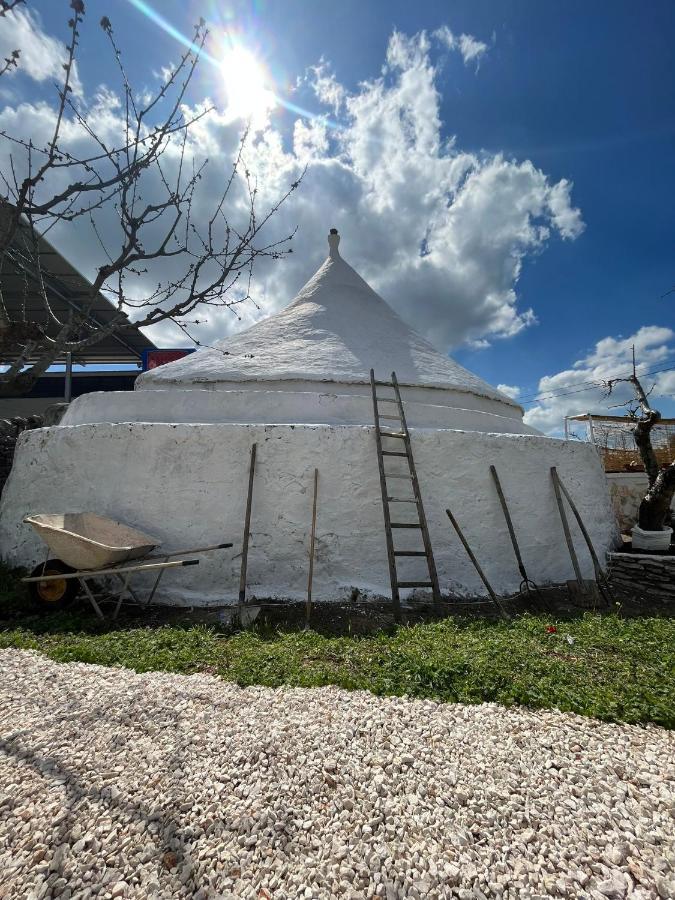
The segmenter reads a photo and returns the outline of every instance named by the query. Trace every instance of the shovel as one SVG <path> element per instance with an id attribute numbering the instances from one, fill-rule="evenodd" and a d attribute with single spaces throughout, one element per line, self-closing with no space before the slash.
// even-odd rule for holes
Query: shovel
<path id="1" fill-rule="evenodd" d="M 567 581 L 567 586 L 572 602 L 576 599 L 580 601 L 580 605 L 587 606 L 595 606 L 599 599 L 597 582 L 590 580 L 583 580 L 578 560 L 570 532 L 569 525 L 565 511 L 562 498 L 559 479 L 556 467 L 550 467 L 551 475 L 557 504 L 568 549 L 574 570 L 576 579 Z"/>
<path id="2" fill-rule="evenodd" d="M 565 485 L 558 475 L 556 470 L 555 478 L 563 495 L 567 500 L 576 520 L 586 544 L 593 563 L 597 586 L 604 599 L 609 607 L 614 601 L 614 597 L 608 579 L 603 571 L 593 545 L 589 534 L 582 519 L 577 507 Z"/>
<path id="3" fill-rule="evenodd" d="M 493 478 L 512 543 L 513 548 L 522 580 L 519 589 L 521 595 L 525 592 L 529 594 L 533 592 L 541 599 L 541 595 L 537 585 L 528 577 L 522 558 L 510 514 L 495 465 L 490 465 L 490 471 Z"/>

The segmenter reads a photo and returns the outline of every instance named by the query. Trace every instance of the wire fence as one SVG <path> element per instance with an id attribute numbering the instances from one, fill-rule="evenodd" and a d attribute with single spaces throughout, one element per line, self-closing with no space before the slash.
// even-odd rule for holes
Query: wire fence
<path id="1" fill-rule="evenodd" d="M 599 448 L 602 456 L 606 472 L 644 472 L 644 467 L 633 436 L 634 422 L 627 417 L 601 416 L 586 415 L 582 416 L 567 417 L 567 437 L 593 442 Z M 675 458 L 675 419 L 664 419 L 651 430 L 651 441 L 658 461 L 661 466 L 669 465 Z"/>

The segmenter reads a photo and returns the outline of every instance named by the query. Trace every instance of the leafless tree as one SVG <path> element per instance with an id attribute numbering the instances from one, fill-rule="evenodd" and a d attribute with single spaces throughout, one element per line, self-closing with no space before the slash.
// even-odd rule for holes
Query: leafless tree
<path id="1" fill-rule="evenodd" d="M 649 398 L 650 391 L 645 391 L 636 373 L 635 354 L 633 349 L 633 370 L 631 375 L 627 377 L 612 379 L 607 382 L 607 390 L 610 395 L 616 385 L 623 382 L 631 384 L 636 398 L 623 405 L 629 405 L 629 416 L 634 422 L 632 432 L 649 481 L 649 488 L 639 507 L 638 524 L 643 530 L 658 531 L 665 525 L 669 525 L 671 520 L 671 504 L 675 491 L 675 459 L 669 465 L 661 468 L 652 444 L 651 435 L 653 429 L 661 420 L 661 413 L 652 407 Z"/>
<path id="2" fill-rule="evenodd" d="M 83 0 L 70 0 L 69 41 L 56 101 L 51 139 L 44 145 L 0 131 L 0 140 L 9 146 L 8 163 L 0 173 L 0 283 L 4 265 L 11 266 L 17 254 L 31 257 L 32 291 L 36 289 L 50 327 L 31 321 L 30 314 L 11 315 L 0 291 L 0 361 L 9 367 L 0 377 L 0 397 L 26 393 L 53 362 L 68 353 L 80 353 L 116 331 L 172 321 L 185 331 L 203 309 L 232 307 L 249 299 L 253 262 L 263 257 L 277 259 L 290 252 L 293 233 L 270 238 L 269 222 L 300 182 L 299 178 L 269 206 L 259 212 L 258 185 L 245 164 L 246 133 L 209 213 L 196 215 L 196 199 L 209 159 L 195 160 L 190 140 L 194 127 L 214 109 L 206 106 L 190 111 L 186 97 L 208 35 L 203 19 L 195 27 L 192 42 L 153 94 L 140 94 L 132 89 L 109 18 L 100 19 L 120 76 L 123 126 L 117 143 L 112 146 L 98 131 L 85 104 L 75 94 L 76 59 L 85 12 Z M 89 228 L 102 255 L 81 311 L 64 318 L 49 304 L 49 264 L 40 257 L 37 235 L 75 224 Z M 91 307 L 100 292 L 114 304 L 117 314 L 103 326 L 92 320 Z M 75 128 L 86 139 L 87 153 L 76 154 L 65 134 Z M 139 286 L 153 278 L 158 264 L 161 278 L 148 292 L 139 294 Z M 0 74 L 18 67 L 19 49 L 6 62 Z M 16 4 L 4 2 L 0 14 L 8 13 Z M 106 235 L 114 220 L 115 236 Z"/>

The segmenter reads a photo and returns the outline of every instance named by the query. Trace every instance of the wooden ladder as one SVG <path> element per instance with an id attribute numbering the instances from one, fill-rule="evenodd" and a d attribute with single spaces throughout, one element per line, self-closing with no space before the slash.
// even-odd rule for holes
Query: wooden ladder
<path id="1" fill-rule="evenodd" d="M 399 588 L 431 588 L 435 609 L 439 608 L 441 599 L 437 573 L 417 475 L 413 457 L 410 438 L 396 375 L 393 371 L 390 382 L 376 381 L 372 368 L 370 373 L 377 452 L 393 606 L 395 621 L 402 622 Z M 397 557 L 426 557 L 429 581 L 398 580 Z M 394 529 L 420 532 L 424 549 L 395 549 L 393 533 Z M 417 522 L 406 522 L 392 521 L 391 508 L 395 504 L 415 504 Z M 406 458 L 409 472 L 402 474 L 388 473 L 385 468 L 385 459 L 391 457 Z M 411 484 L 413 497 L 392 496 L 387 482 L 394 479 Z M 382 419 L 399 423 L 398 430 L 383 430 L 381 426 Z M 381 396 L 377 391 L 377 387 L 393 389 L 394 397 Z M 386 413 L 380 412 L 380 404 L 392 404 Z M 383 439 L 387 446 L 392 449 L 383 449 Z M 393 449 L 396 445 L 404 450 Z"/>

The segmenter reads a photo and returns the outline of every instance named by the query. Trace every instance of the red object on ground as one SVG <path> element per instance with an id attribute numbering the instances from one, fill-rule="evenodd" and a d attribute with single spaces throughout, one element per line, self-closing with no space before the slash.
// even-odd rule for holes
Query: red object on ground
<path id="1" fill-rule="evenodd" d="M 557 633 L 557 627 L 552 625 L 550 625 L 546 627 L 546 629 L 547 633 L 551 634 L 552 633 Z"/>

